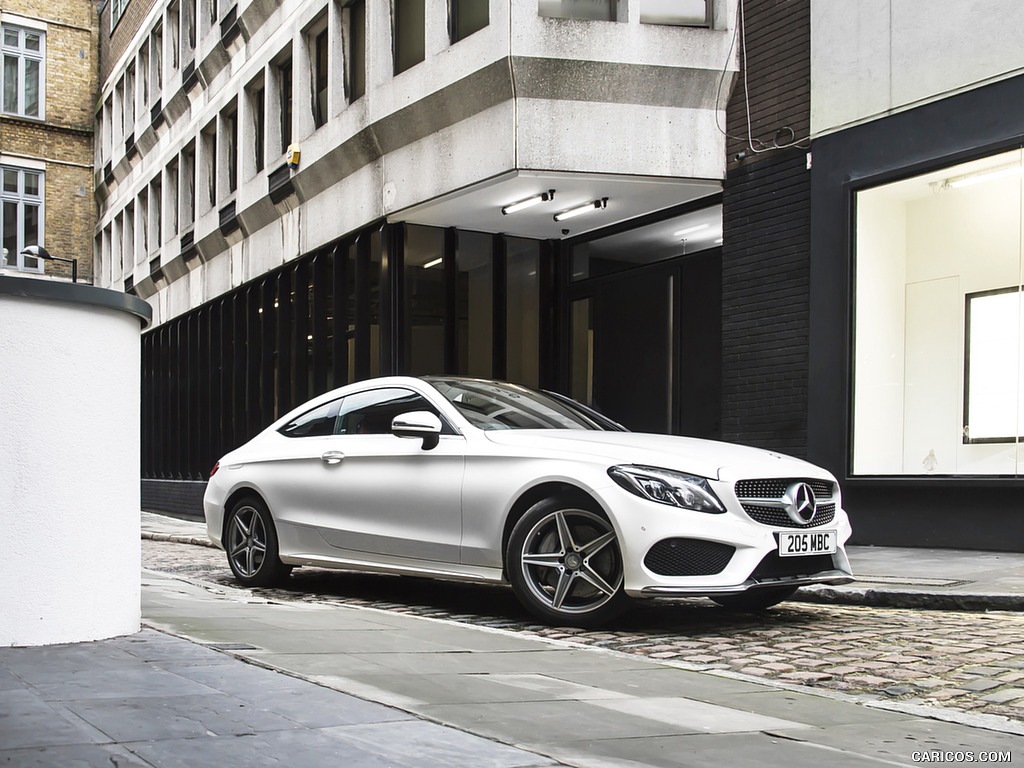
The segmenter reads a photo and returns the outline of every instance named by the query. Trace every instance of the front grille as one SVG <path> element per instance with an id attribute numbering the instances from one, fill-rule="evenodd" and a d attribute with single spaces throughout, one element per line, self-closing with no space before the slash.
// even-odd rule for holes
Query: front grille
<path id="1" fill-rule="evenodd" d="M 741 480 L 735 483 L 735 491 L 738 497 L 743 498 L 781 499 L 790 485 L 795 482 L 805 482 L 810 485 L 815 495 L 819 500 L 832 498 L 834 493 L 834 484 L 825 480 L 793 478 L 789 479 L 777 478 L 769 479 Z"/>
<path id="2" fill-rule="evenodd" d="M 645 557 L 644 564 L 653 573 L 664 576 L 701 576 L 721 573 L 729 563 L 735 551 L 733 546 L 717 542 L 682 538 L 669 538 L 661 541 L 652 546 Z"/>
<path id="3" fill-rule="evenodd" d="M 834 498 L 836 491 L 835 484 L 829 481 L 817 479 L 783 478 L 768 478 L 736 481 L 735 492 L 742 507 L 748 516 L 756 522 L 773 527 L 788 528 L 812 528 L 830 523 L 835 519 L 836 503 L 828 503 Z M 791 484 L 801 482 L 807 483 L 813 491 L 818 504 L 814 519 L 809 523 L 798 523 L 791 519 L 783 506 L 782 500 Z"/>
<path id="4" fill-rule="evenodd" d="M 780 557 L 776 551 L 765 556 L 751 575 L 752 579 L 759 581 L 770 579 L 805 576 L 810 576 L 825 571 L 830 571 L 836 569 L 831 555 L 815 555 L 799 557 Z"/>
<path id="5" fill-rule="evenodd" d="M 814 519 L 809 523 L 798 526 L 782 508 L 762 506 L 750 504 L 742 504 L 744 511 L 757 522 L 775 527 L 794 528 L 809 528 L 827 524 L 833 521 L 835 517 L 835 504 L 819 504 Z"/>

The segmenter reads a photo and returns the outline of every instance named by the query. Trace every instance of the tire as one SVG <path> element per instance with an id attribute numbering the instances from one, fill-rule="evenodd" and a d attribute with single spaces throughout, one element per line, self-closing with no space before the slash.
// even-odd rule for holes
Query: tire
<path id="1" fill-rule="evenodd" d="M 237 581 L 247 586 L 270 586 L 280 583 L 288 576 L 293 568 L 280 562 L 277 534 L 271 514 L 263 501 L 254 497 L 246 497 L 236 502 L 229 515 L 226 528 L 225 547 L 230 567 Z"/>
<path id="2" fill-rule="evenodd" d="M 630 606 L 623 589 L 623 562 L 616 534 L 610 522 L 602 515 L 565 498 L 549 498 L 530 508 L 513 528 L 506 551 L 506 571 L 517 598 L 530 612 L 543 621 L 558 626 L 595 627 L 606 623 L 623 613 Z"/>
<path id="3" fill-rule="evenodd" d="M 757 612 L 762 611 L 790 598 L 797 591 L 797 587 L 775 587 L 771 588 L 754 589 L 740 594 L 714 596 L 710 598 L 723 607 L 731 610 L 745 612 Z"/>

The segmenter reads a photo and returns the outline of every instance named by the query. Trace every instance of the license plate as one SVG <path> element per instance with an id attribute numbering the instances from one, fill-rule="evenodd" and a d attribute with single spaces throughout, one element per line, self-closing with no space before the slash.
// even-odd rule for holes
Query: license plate
<path id="1" fill-rule="evenodd" d="M 837 531 L 831 530 L 824 531 L 806 531 L 792 532 L 788 531 L 779 533 L 779 548 L 778 553 L 780 557 L 804 556 L 822 554 L 834 554 L 837 550 Z"/>

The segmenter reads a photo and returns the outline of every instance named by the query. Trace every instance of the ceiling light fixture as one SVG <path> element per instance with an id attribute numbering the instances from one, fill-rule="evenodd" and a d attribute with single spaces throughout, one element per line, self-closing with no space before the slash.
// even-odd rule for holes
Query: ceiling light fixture
<path id="1" fill-rule="evenodd" d="M 608 198 L 605 197 L 554 214 L 553 219 L 557 222 L 596 210 L 606 208 Z"/>
<path id="2" fill-rule="evenodd" d="M 1020 175 L 1024 170 L 1024 165 L 1017 163 L 1013 164 L 979 171 L 945 179 L 940 186 L 945 189 L 956 189 L 1002 178 Z"/>
<path id="3" fill-rule="evenodd" d="M 433 267 L 442 263 L 444 257 L 439 257 L 423 265 L 424 269 Z"/>
<path id="4" fill-rule="evenodd" d="M 688 227 L 673 233 L 673 237 L 680 237 L 698 232 L 699 231 L 709 228 L 709 223 L 705 223 Z"/>
<path id="5" fill-rule="evenodd" d="M 546 202 L 553 199 L 556 191 L 552 189 L 546 192 L 538 194 L 510 204 L 501 208 L 502 215 L 506 215 L 520 211 L 538 204 L 542 202 Z"/>

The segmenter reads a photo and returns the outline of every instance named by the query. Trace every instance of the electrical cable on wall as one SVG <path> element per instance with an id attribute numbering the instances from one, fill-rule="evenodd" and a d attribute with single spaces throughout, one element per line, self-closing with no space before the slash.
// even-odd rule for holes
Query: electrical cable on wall
<path id="1" fill-rule="evenodd" d="M 722 102 L 722 91 L 729 61 L 735 48 L 737 37 L 739 37 L 741 49 L 741 61 L 747 134 L 745 137 L 731 135 L 721 125 L 716 110 L 716 124 L 720 132 L 727 138 L 736 141 L 745 141 L 748 149 L 755 154 L 791 148 L 809 149 L 809 144 L 803 143 L 809 141 L 810 135 L 797 140 L 794 129 L 787 125 L 778 129 L 773 139 L 768 142 L 753 138 L 747 70 L 747 57 L 745 31 L 744 0 L 738 0 L 738 15 L 732 40 L 720 78 L 718 93 L 718 104 Z M 783 139 L 788 133 L 789 139 Z"/>

